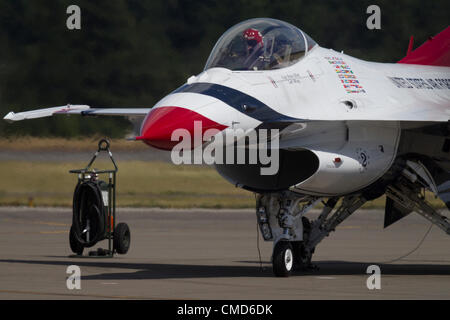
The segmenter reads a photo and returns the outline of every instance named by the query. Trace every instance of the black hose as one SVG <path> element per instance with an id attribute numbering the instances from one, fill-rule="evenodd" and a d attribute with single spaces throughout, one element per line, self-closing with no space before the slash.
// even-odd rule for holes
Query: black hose
<path id="1" fill-rule="evenodd" d="M 105 214 L 105 210 L 103 202 L 101 190 L 98 182 L 90 181 L 86 181 L 78 184 L 75 189 L 73 201 L 73 215 L 72 224 L 76 240 L 85 247 L 92 247 L 100 240 L 104 239 L 106 226 L 105 223 L 106 219 Z M 88 225 L 87 221 L 89 220 L 90 231 L 89 229 L 90 240 L 86 240 L 86 233 L 82 233 Z"/>

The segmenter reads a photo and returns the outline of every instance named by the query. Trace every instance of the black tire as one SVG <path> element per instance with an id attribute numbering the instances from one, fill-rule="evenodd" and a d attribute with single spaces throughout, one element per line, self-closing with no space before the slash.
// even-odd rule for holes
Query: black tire
<path id="1" fill-rule="evenodd" d="M 115 227 L 113 237 L 113 246 L 115 251 L 119 254 L 125 254 L 129 251 L 130 243 L 131 239 L 130 230 L 127 224 L 125 223 L 120 223 Z"/>
<path id="2" fill-rule="evenodd" d="M 302 217 L 303 229 L 303 241 L 291 242 L 294 250 L 294 270 L 300 270 L 304 271 L 309 269 L 312 265 L 311 262 L 313 252 L 314 254 L 314 249 L 310 252 L 305 249 L 305 243 L 308 242 L 311 229 L 311 223 L 306 217 Z"/>
<path id="3" fill-rule="evenodd" d="M 104 239 L 106 234 L 106 217 L 100 185 L 102 181 L 95 182 L 91 181 L 81 183 L 77 184 L 74 194 L 73 203 L 73 212 L 72 225 L 74 229 L 74 234 L 78 242 L 82 244 L 84 247 L 89 248 L 95 245 L 99 241 Z M 86 240 L 86 235 L 81 233 L 87 227 L 87 220 L 89 220 L 90 232 L 91 236 L 89 241 Z"/>
<path id="4" fill-rule="evenodd" d="M 286 241 L 279 241 L 275 246 L 273 254 L 273 271 L 276 277 L 288 277 L 292 272 L 294 268 L 294 251 L 290 242 Z"/>
<path id="5" fill-rule="evenodd" d="M 308 252 L 305 248 L 303 242 L 296 242 L 293 244 L 294 254 L 294 270 L 301 271 L 305 271 L 311 268 L 312 266 L 311 261 L 314 250 L 314 248 L 312 252 Z"/>
<path id="6" fill-rule="evenodd" d="M 82 255 L 84 248 L 84 247 L 77 239 L 74 228 L 75 227 L 71 226 L 69 234 L 69 242 L 72 252 L 78 255 Z"/>

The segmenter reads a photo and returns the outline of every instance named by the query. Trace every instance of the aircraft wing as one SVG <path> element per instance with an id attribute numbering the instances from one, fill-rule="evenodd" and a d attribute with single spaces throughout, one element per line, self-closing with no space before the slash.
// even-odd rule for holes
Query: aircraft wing
<path id="1" fill-rule="evenodd" d="M 48 117 L 59 114 L 77 114 L 85 116 L 105 115 L 106 116 L 145 116 L 150 110 L 150 108 L 92 108 L 87 105 L 66 105 L 62 106 L 40 109 L 17 113 L 9 112 L 3 119 L 9 122 L 21 121 L 21 120 L 41 118 Z"/>

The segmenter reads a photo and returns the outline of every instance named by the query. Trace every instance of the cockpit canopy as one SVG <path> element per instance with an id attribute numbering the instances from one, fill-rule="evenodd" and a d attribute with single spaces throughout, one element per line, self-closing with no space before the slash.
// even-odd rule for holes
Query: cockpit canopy
<path id="1" fill-rule="evenodd" d="M 234 26 L 225 32 L 218 41 L 209 57 L 204 70 L 215 67 L 220 67 L 232 70 L 268 70 L 284 68 L 295 63 L 305 55 L 317 43 L 306 34 L 296 27 L 288 23 L 274 19 L 264 18 L 258 18 L 245 21 Z"/>

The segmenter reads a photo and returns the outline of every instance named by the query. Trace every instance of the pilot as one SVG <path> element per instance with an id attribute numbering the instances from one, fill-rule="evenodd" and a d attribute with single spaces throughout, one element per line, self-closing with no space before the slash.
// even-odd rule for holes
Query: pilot
<path id="1" fill-rule="evenodd" d="M 261 56 L 263 56 L 264 42 L 262 34 L 256 29 L 250 28 L 243 31 L 243 38 L 245 39 L 247 52 L 247 58 L 244 63 L 248 68 L 257 68 L 256 64 L 260 59 Z"/>

